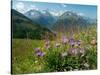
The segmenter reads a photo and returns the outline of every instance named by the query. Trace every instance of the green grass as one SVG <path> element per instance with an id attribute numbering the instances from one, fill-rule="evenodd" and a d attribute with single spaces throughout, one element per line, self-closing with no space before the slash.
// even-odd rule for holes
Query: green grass
<path id="1" fill-rule="evenodd" d="M 39 67 L 43 66 L 38 64 L 40 63 L 37 63 L 35 65 L 35 61 L 36 59 L 34 57 L 34 48 L 39 46 L 42 45 L 43 42 L 39 40 L 32 40 L 18 39 L 13 39 L 12 47 L 13 45 L 12 52 L 12 72 L 15 73 L 24 73 L 37 72 L 41 72 L 41 70 L 39 70 Z"/>
<path id="2" fill-rule="evenodd" d="M 73 35 L 76 40 L 82 40 L 81 48 L 82 46 L 85 50 L 85 54 L 82 56 L 81 54 L 77 55 L 72 55 L 68 54 L 67 56 L 62 58 L 61 55 L 61 53 L 66 52 L 68 52 L 70 48 L 70 45 L 66 44 L 67 45 L 62 45 L 58 48 L 55 47 L 55 43 L 58 42 L 60 42 L 59 38 L 55 39 L 57 40 L 52 40 L 50 44 L 51 44 L 51 48 L 48 50 L 47 51 L 44 47 L 44 40 L 39 40 L 23 39 L 13 39 L 12 42 L 12 73 L 15 74 L 20 74 L 31 73 L 48 72 L 54 72 L 58 71 L 57 72 L 61 71 L 80 70 L 89 70 L 93 69 L 92 70 L 97 68 L 97 45 L 91 44 L 91 42 L 94 38 L 95 40 L 97 39 L 96 28 L 94 27 L 92 27 L 86 31 L 79 32 L 79 34 L 75 33 L 73 34 L 75 35 Z M 35 50 L 34 50 L 36 47 L 40 47 L 43 52 L 45 52 L 46 55 L 44 57 L 40 57 L 36 56 Z M 84 65 L 88 64 L 89 65 L 88 67 L 83 65 L 86 64 Z"/>

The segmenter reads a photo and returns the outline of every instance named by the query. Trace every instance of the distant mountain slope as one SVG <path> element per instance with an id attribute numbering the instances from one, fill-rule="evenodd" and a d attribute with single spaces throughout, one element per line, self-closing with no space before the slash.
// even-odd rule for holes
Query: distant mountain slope
<path id="1" fill-rule="evenodd" d="M 41 26 L 43 25 L 40 25 L 33 21 L 28 18 L 22 14 L 17 11 L 13 9 L 11 10 L 12 24 L 12 32 L 13 36 L 11 37 L 16 38 L 25 38 L 38 39 L 42 39 L 44 35 L 45 36 L 48 32 L 50 34 L 47 36 L 52 36 L 52 32 L 48 29 L 44 27 Z"/>
<path id="2" fill-rule="evenodd" d="M 80 16 L 75 13 L 71 12 L 72 11 L 68 11 L 66 12 L 60 16 L 58 20 L 54 25 L 52 28 L 52 29 L 57 31 L 62 30 L 68 31 L 73 30 L 77 30 L 78 27 L 82 28 L 86 27 L 90 24 L 88 20 L 84 19 L 83 16 Z"/>
<path id="3" fill-rule="evenodd" d="M 56 19 L 55 18 L 49 11 L 45 10 L 30 10 L 26 12 L 25 15 L 33 21 L 37 22 L 39 24 L 49 28 L 50 26 L 51 28 L 51 24 L 52 25 L 55 23 Z"/>

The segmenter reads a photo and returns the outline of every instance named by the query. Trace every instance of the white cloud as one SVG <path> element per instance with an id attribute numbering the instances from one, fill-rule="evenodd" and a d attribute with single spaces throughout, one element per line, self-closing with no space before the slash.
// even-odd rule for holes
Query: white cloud
<path id="1" fill-rule="evenodd" d="M 25 13 L 30 10 L 39 10 L 39 8 L 38 7 L 34 5 L 30 5 L 27 7 L 28 6 L 23 3 L 25 2 L 17 2 L 15 6 L 15 9 L 20 12 L 23 13 Z"/>
<path id="2" fill-rule="evenodd" d="M 52 15 L 59 16 L 59 14 L 55 12 L 52 11 L 50 12 Z"/>
<path id="3" fill-rule="evenodd" d="M 40 9 L 35 6 L 35 5 L 31 5 L 30 8 L 31 9 L 38 10 Z"/>
<path id="4" fill-rule="evenodd" d="M 65 8 L 66 7 L 68 6 L 65 4 L 61 4 L 61 6 Z"/>
<path id="5" fill-rule="evenodd" d="M 85 14 L 83 13 L 77 13 L 77 15 L 81 16 L 85 16 Z"/>
<path id="6" fill-rule="evenodd" d="M 23 9 L 24 8 L 24 4 L 21 2 L 20 2 L 16 4 L 16 8 L 19 9 Z"/>
<path id="7" fill-rule="evenodd" d="M 51 14 L 56 16 L 60 16 L 65 12 L 63 11 L 50 11 Z"/>
<path id="8" fill-rule="evenodd" d="M 23 13 L 25 8 L 25 7 L 24 3 L 20 2 L 18 2 L 18 4 L 17 2 L 15 6 L 18 11 Z"/>
<path id="9" fill-rule="evenodd" d="M 26 8 L 24 13 L 30 10 L 40 10 L 34 5 L 30 5 L 27 9 Z"/>

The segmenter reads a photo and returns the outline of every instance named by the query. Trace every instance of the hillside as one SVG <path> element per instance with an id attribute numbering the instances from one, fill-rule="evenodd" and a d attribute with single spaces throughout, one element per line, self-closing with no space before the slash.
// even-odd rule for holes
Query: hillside
<path id="1" fill-rule="evenodd" d="M 35 20 L 35 22 L 48 28 L 52 26 L 50 25 L 53 25 L 55 22 L 56 21 L 55 18 L 49 11 L 45 10 L 40 10 L 42 11 L 36 10 L 30 10 L 28 11 L 24 14 L 24 15 L 30 19 L 34 22 Z"/>
<path id="2" fill-rule="evenodd" d="M 75 30 L 76 32 L 77 28 L 85 28 L 90 25 L 89 21 L 83 18 L 85 17 L 78 15 L 77 14 L 70 11 L 68 11 L 66 12 L 60 16 L 59 17 L 59 18 L 52 28 L 53 30 L 60 31 L 69 31 L 73 30 L 74 31 Z"/>
<path id="3" fill-rule="evenodd" d="M 12 19 L 12 34 L 13 36 L 11 37 L 16 38 L 24 38 L 37 39 L 43 39 L 46 34 L 49 33 L 48 37 L 49 36 L 52 36 L 52 32 L 48 29 L 44 27 L 43 26 L 38 24 L 35 22 L 34 22 L 22 14 L 17 11 L 13 9 L 12 8 L 11 13 L 12 17 L 11 15 Z"/>

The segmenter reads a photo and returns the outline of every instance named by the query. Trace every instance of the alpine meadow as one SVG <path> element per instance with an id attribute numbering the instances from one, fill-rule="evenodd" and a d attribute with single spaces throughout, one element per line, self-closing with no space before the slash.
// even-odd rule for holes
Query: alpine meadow
<path id="1" fill-rule="evenodd" d="M 38 2 L 30 1 L 12 0 L 11 14 L 12 26 L 12 65 L 12 74 L 28 74 L 37 73 L 56 72 L 62 72 L 73 71 L 92 70 L 96 70 L 97 68 L 97 51 L 98 53 L 97 46 L 97 6 L 91 5 L 84 5 L 72 4 L 56 3 Z"/>

